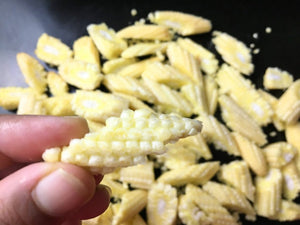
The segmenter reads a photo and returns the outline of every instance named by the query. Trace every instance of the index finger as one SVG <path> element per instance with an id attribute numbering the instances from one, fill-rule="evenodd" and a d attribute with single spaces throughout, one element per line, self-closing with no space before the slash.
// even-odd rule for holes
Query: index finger
<path id="1" fill-rule="evenodd" d="M 61 146 L 68 145 L 71 139 L 83 137 L 89 130 L 86 122 L 83 118 L 77 117 L 67 117 L 45 116 L 12 115 L 0 115 L 0 153 L 17 162 L 29 162 L 40 161 L 43 153 L 45 149 L 57 146 Z"/>

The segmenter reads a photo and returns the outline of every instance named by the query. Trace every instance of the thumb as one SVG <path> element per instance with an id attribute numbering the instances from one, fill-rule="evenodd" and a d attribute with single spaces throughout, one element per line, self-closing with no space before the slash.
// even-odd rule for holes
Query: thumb
<path id="1" fill-rule="evenodd" d="M 33 225 L 37 224 L 52 225 L 60 224 L 68 218 L 74 217 L 74 212 L 78 211 L 83 206 L 93 197 L 96 189 L 96 184 L 92 175 L 83 169 L 73 165 L 58 163 L 36 163 L 23 168 L 0 181 L 0 224 L 11 224 L 22 225 L 29 224 Z"/>

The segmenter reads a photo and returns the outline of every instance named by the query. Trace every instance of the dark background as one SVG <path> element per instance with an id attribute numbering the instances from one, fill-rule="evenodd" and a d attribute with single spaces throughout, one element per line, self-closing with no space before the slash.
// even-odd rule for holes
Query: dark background
<path id="1" fill-rule="evenodd" d="M 215 0 L 197 1 L 175 1 L 154 0 L 146 1 L 80 0 L 0 0 L 0 87 L 11 86 L 27 86 L 17 66 L 15 55 L 20 51 L 33 55 L 37 40 L 41 34 L 45 32 L 60 39 L 71 47 L 76 38 L 87 34 L 85 27 L 91 23 L 99 23 L 104 22 L 116 31 L 128 25 L 141 18 L 146 18 L 149 12 L 157 10 L 176 10 L 201 16 L 211 20 L 213 25 L 213 29 L 226 32 L 242 41 L 248 46 L 253 42 L 260 50 L 259 54 L 253 56 L 253 61 L 255 65 L 255 71 L 250 77 L 257 87 L 262 87 L 262 77 L 266 68 L 270 66 L 278 67 L 291 73 L 295 78 L 300 78 L 299 70 L 300 54 L 300 24 L 299 7 L 297 1 L 255 1 L 235 0 L 219 1 Z M 216 52 L 211 42 L 211 33 L 202 35 L 192 36 L 190 37 L 214 52 Z M 259 218 L 255 224 L 282 224 Z M 130 12 L 133 8 L 137 10 L 137 15 L 133 17 Z M 265 27 L 271 27 L 272 31 L 269 35 L 265 31 Z M 253 38 L 253 33 L 258 33 L 259 39 Z M 0 108 L 0 114 L 8 112 Z M 254 224 L 247 221 L 242 224 Z M 281 92 L 274 92 L 278 97 Z M 298 222 L 284 224 L 299 224 Z"/>

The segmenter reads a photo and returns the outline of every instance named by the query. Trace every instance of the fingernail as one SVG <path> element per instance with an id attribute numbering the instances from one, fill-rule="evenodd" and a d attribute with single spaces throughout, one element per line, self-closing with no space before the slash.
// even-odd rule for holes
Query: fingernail
<path id="1" fill-rule="evenodd" d="M 32 192 L 33 199 L 38 207 L 45 213 L 52 216 L 61 216 L 66 214 L 71 211 L 76 209 L 84 204 L 88 200 L 89 194 L 83 183 L 76 177 L 62 169 L 58 169 L 42 179 L 35 188 Z"/>
<path id="2" fill-rule="evenodd" d="M 98 188 L 104 188 L 109 194 L 110 197 L 112 195 L 112 191 L 110 187 L 102 184 L 100 184 L 99 183 Z"/>

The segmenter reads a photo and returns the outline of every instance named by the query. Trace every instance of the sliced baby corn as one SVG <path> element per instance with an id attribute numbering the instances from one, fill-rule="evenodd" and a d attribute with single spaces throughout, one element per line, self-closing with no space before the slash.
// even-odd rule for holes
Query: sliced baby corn
<path id="1" fill-rule="evenodd" d="M 120 181 L 124 183 L 130 184 L 130 186 L 134 188 L 145 189 L 150 189 L 151 186 L 154 182 L 155 177 L 154 173 L 154 169 L 153 162 L 148 162 L 144 164 L 141 164 L 120 169 Z"/>
<path id="2" fill-rule="evenodd" d="M 148 199 L 146 208 L 148 225 L 158 225 L 156 224 L 172 225 L 175 223 L 177 215 L 177 204 L 178 206 L 177 192 L 175 188 L 174 189 L 171 185 L 160 183 L 159 183 L 152 185 L 152 186 L 148 193 Z"/>
<path id="3" fill-rule="evenodd" d="M 203 80 L 202 75 L 200 69 L 200 62 L 190 53 L 186 50 L 175 43 L 170 43 L 168 46 L 167 51 L 167 55 L 170 62 L 173 67 L 174 67 L 182 73 L 189 77 L 189 78 L 197 84 L 203 85 Z"/>
<path id="4" fill-rule="evenodd" d="M 114 94 L 117 96 L 119 96 L 125 99 L 129 102 L 129 108 L 133 110 L 142 109 L 146 109 L 154 112 L 155 111 L 142 101 L 134 96 L 125 94 L 123 93 L 115 92 Z"/>
<path id="5" fill-rule="evenodd" d="M 99 66 L 95 64 L 88 63 L 83 61 L 74 60 L 70 60 L 61 64 L 58 69 L 59 73 L 64 80 L 68 83 L 81 89 L 86 90 L 93 90 L 99 86 L 103 78 L 103 76 L 100 72 Z"/>
<path id="6" fill-rule="evenodd" d="M 298 195 L 300 191 L 300 175 L 296 163 L 294 159 L 293 161 L 281 168 L 282 173 L 283 177 L 283 197 L 289 200 L 294 200 Z"/>
<path id="7" fill-rule="evenodd" d="M 172 112 L 177 113 L 183 116 L 188 117 L 192 115 L 193 111 L 192 106 L 185 97 L 178 92 L 172 89 L 168 86 L 161 84 L 160 84 L 145 77 L 143 77 L 144 84 L 145 84 L 147 88 L 151 91 L 156 98 L 157 102 L 155 102 L 157 106 L 159 111 L 165 113 L 170 113 Z"/>
<path id="8" fill-rule="evenodd" d="M 174 30 L 178 33 L 184 36 L 197 34 L 209 32 L 212 28 L 212 24 L 209 20 L 202 17 L 180 12 L 174 11 L 155 11 L 154 13 L 150 13 L 148 17 L 152 23 L 153 23 L 166 26 Z"/>
<path id="9" fill-rule="evenodd" d="M 235 218 L 219 203 L 219 201 L 206 192 L 201 189 L 201 188 L 191 184 L 188 184 L 185 189 L 186 195 L 187 195 L 194 199 L 194 201 L 201 211 L 203 211 L 207 216 L 210 220 L 212 225 L 235 225 L 239 224 Z"/>
<path id="10" fill-rule="evenodd" d="M 127 220 L 130 219 L 136 215 L 146 206 L 147 202 L 147 192 L 143 190 L 132 190 L 134 191 L 127 192 L 123 194 L 121 201 L 120 206 L 113 218 L 112 225 L 118 225 Z"/>
<path id="11" fill-rule="evenodd" d="M 94 132 L 98 131 L 98 130 L 103 128 L 105 126 L 104 123 L 94 121 L 90 120 L 86 120 L 88 124 L 89 130 L 90 132 Z"/>
<path id="12" fill-rule="evenodd" d="M 73 101 L 73 94 L 64 94 L 66 95 L 59 96 L 55 96 L 47 98 L 43 100 L 43 104 L 46 110 L 47 114 L 47 115 L 62 116 L 72 116 L 76 115 L 72 108 L 71 103 L 72 99 Z"/>
<path id="13" fill-rule="evenodd" d="M 182 86 L 192 82 L 192 80 L 190 79 L 185 75 L 179 72 L 178 70 L 171 66 L 167 64 L 163 64 L 162 62 L 154 62 L 146 66 L 146 70 L 142 73 L 142 77 L 144 77 L 152 80 L 169 86 L 172 88 L 176 89 L 182 87 Z"/>
<path id="14" fill-rule="evenodd" d="M 198 84 L 194 84 L 190 83 L 192 84 L 188 84 L 181 87 L 180 91 L 186 99 L 188 99 L 191 103 L 193 107 L 193 113 L 197 115 L 206 114 L 208 114 L 209 113 L 207 97 L 206 98 L 206 93 L 204 85 Z"/>
<path id="15" fill-rule="evenodd" d="M 223 64 L 217 74 L 217 81 L 220 87 L 220 93 L 226 93 L 235 100 L 237 104 L 241 107 L 251 116 L 256 120 L 259 125 L 265 125 L 271 122 L 271 118 L 273 114 L 272 108 L 269 104 L 258 92 L 254 87 L 250 80 L 246 79 L 236 70 L 232 67 L 225 64 Z"/>
<path id="16" fill-rule="evenodd" d="M 72 105 L 72 109 L 75 111 L 77 115 L 85 117 L 85 118 L 99 122 L 104 122 L 108 117 L 115 116 L 119 116 L 123 110 L 128 108 L 128 102 L 127 100 L 109 93 L 105 93 L 100 91 L 89 91 L 77 90 L 73 98 L 71 103 Z"/>
<path id="17" fill-rule="evenodd" d="M 276 168 L 280 168 L 291 162 L 295 157 L 297 153 L 297 149 L 289 143 L 282 141 L 278 142 L 276 142 L 269 144 L 263 148 L 263 151 L 266 159 L 270 167 Z"/>
<path id="18" fill-rule="evenodd" d="M 194 185 L 204 184 L 208 181 L 216 174 L 219 169 L 219 162 L 206 162 L 204 163 L 203 163 L 187 166 L 183 169 L 184 168 L 180 168 L 168 171 L 162 174 L 157 180 L 159 182 L 169 184 L 175 186 L 180 186 L 188 184 L 196 184 Z"/>
<path id="19" fill-rule="evenodd" d="M 20 99 L 17 111 L 18 116 L 19 115 L 45 115 L 46 113 L 46 109 L 44 108 L 43 101 L 40 99 L 46 98 L 46 96 L 38 96 L 34 93 L 27 93 L 23 95 L 22 95 Z"/>
<path id="20" fill-rule="evenodd" d="M 172 35 L 168 28 L 164 26 L 148 24 L 138 24 L 136 25 L 131 25 L 122 29 L 121 30 L 117 32 L 117 37 L 121 38 L 130 39 L 153 40 L 156 40 L 167 41 L 171 40 L 173 36 Z"/>
<path id="21" fill-rule="evenodd" d="M 233 161 L 228 164 L 223 164 L 220 168 L 220 170 L 218 174 L 218 179 L 223 182 L 233 187 L 238 190 L 246 196 L 249 200 L 253 202 L 254 200 L 254 195 L 255 189 L 249 169 L 245 161 L 239 160 L 240 161 L 235 160 L 237 161 Z"/>
<path id="22" fill-rule="evenodd" d="M 121 199 L 124 194 L 128 192 L 129 192 L 129 190 L 126 185 L 124 185 L 121 183 L 117 181 L 112 179 L 106 175 L 103 177 L 103 181 L 102 179 L 101 184 L 106 185 L 110 187 L 112 194 L 111 192 L 111 197 L 115 199 Z"/>
<path id="23" fill-rule="evenodd" d="M 149 102 L 155 102 L 156 98 L 153 93 L 149 91 L 145 84 L 140 80 L 135 78 L 130 77 L 126 77 L 115 74 L 108 74 L 104 76 L 103 84 L 112 92 L 124 93 L 125 94 L 134 96 L 142 100 Z"/>
<path id="24" fill-rule="evenodd" d="M 187 137 L 179 140 L 177 144 L 180 145 L 181 145 L 186 148 L 193 151 L 196 155 L 197 159 L 199 159 L 202 157 L 207 160 L 212 159 L 212 155 L 210 150 L 206 142 L 201 133 L 200 133 L 193 136 Z"/>
<path id="25" fill-rule="evenodd" d="M 261 146 L 267 143 L 266 135 L 264 134 L 262 129 L 252 117 L 242 108 L 229 96 L 222 94 L 224 95 L 220 95 L 218 100 L 220 104 L 221 108 L 221 114 L 223 119 L 228 127 L 232 129 L 234 131 L 238 132 L 254 142 L 260 146 Z"/>
<path id="26" fill-rule="evenodd" d="M 207 115 L 203 114 L 196 118 L 203 122 L 203 127 L 202 134 L 205 139 L 208 143 L 213 143 L 216 148 L 227 152 L 228 154 L 238 156 L 240 155 L 240 152 L 236 143 L 232 136 L 231 132 L 229 131 L 225 125 L 224 125 L 219 121 L 212 115 Z"/>
<path id="27" fill-rule="evenodd" d="M 264 177 L 258 176 L 255 178 L 255 182 L 256 192 L 254 205 L 257 213 L 258 215 L 263 216 L 269 218 L 275 216 L 280 212 L 281 207 L 282 181 L 282 175 L 280 170 L 278 169 L 271 168 L 268 173 L 268 175 Z"/>
<path id="28" fill-rule="evenodd" d="M 200 61 L 200 68 L 207 74 L 213 74 L 217 71 L 218 67 L 218 60 L 216 59 L 214 54 L 205 48 L 201 45 L 188 38 L 179 38 L 178 37 L 177 42 L 181 47 L 185 49 L 193 55 L 196 59 Z"/>
<path id="29" fill-rule="evenodd" d="M 154 62 L 164 61 L 162 60 L 164 59 L 154 56 L 131 64 L 129 64 L 127 65 L 118 70 L 116 73 L 122 76 L 125 76 L 135 78 L 139 78 L 146 69 L 148 65 Z"/>
<path id="30" fill-rule="evenodd" d="M 207 75 L 203 77 L 204 79 L 204 85 L 206 98 L 207 100 L 208 114 L 214 115 L 216 111 L 218 104 L 218 100 L 219 90 L 218 85 L 214 78 L 210 75 Z"/>
<path id="31" fill-rule="evenodd" d="M 129 58 L 145 56 L 149 55 L 153 55 L 157 53 L 158 52 L 162 52 L 162 53 L 166 51 L 167 45 L 169 43 L 138 43 L 133 45 L 132 45 L 127 48 L 122 52 L 121 57 L 124 58 Z"/>
<path id="32" fill-rule="evenodd" d="M 68 93 L 69 89 L 67 83 L 62 78 L 60 75 L 52 71 L 49 71 L 47 75 L 47 80 L 48 86 L 50 93 L 54 96 L 58 96 L 63 95 Z"/>
<path id="33" fill-rule="evenodd" d="M 13 87 L 3 87 L 1 88 L 0 89 L 0 107 L 1 107 L 8 110 L 13 110 L 17 109 L 19 104 L 20 100 L 24 94 L 28 94 L 26 93 L 33 94 L 37 92 L 35 90 L 31 88 Z"/>
<path id="34" fill-rule="evenodd" d="M 96 217 L 89 219 L 86 220 L 82 220 L 82 225 L 111 225 L 112 223 L 113 217 L 114 215 L 112 207 L 112 204 L 110 204 L 106 210 L 100 215 Z"/>
<path id="35" fill-rule="evenodd" d="M 282 221 L 280 222 L 291 221 L 295 221 L 300 219 L 300 208 L 299 204 L 295 203 L 291 201 L 289 201 L 282 199 L 281 204 L 281 209 L 278 214 L 273 217 L 272 218 L 272 219 Z"/>
<path id="36" fill-rule="evenodd" d="M 20 69 L 24 77 L 27 84 L 34 89 L 39 93 L 44 93 L 46 90 L 47 83 L 46 78 L 47 73 L 44 68 L 36 59 L 29 55 L 25 53 L 18 53 L 16 59 L 17 57 L 17 62 Z"/>
<path id="37" fill-rule="evenodd" d="M 134 58 L 127 59 L 123 58 L 116 58 L 114 59 L 108 60 L 103 63 L 103 67 L 102 70 L 104 73 L 105 74 L 116 73 L 126 66 L 127 66 L 136 62 L 136 59 Z"/>
<path id="38" fill-rule="evenodd" d="M 66 61 L 72 58 L 73 54 L 72 50 L 65 44 L 61 42 L 62 41 L 58 39 L 45 33 L 43 33 L 39 38 L 37 44 L 35 52 L 38 58 L 52 65 L 57 66 Z"/>
<path id="39" fill-rule="evenodd" d="M 213 32 L 214 37 L 212 41 L 215 45 L 216 49 L 221 55 L 224 61 L 231 65 L 232 66 L 240 72 L 246 75 L 250 75 L 253 71 L 254 70 L 254 66 L 252 63 L 252 58 L 250 50 L 244 43 L 240 41 L 226 33 L 222 32 L 218 32 L 217 31 Z"/>
<path id="40" fill-rule="evenodd" d="M 297 154 L 295 158 L 295 161 L 298 169 L 300 172 L 300 144 L 299 140 L 300 130 L 300 122 L 290 125 L 287 125 L 285 131 L 285 137 L 288 143 L 289 143 L 294 146 L 297 150 Z"/>
<path id="41" fill-rule="evenodd" d="M 92 171 L 106 173 L 111 169 L 138 164 L 144 162 L 147 154 L 160 154 L 166 152 L 165 145 L 169 142 L 177 141 L 178 139 L 199 133 L 202 127 L 200 122 L 196 120 L 185 118 L 175 115 L 157 114 L 144 109 L 135 111 L 129 110 L 124 110 L 119 117 L 111 117 L 106 120 L 106 126 L 96 133 L 88 133 L 83 139 L 73 139 L 68 146 L 62 148 L 53 148 L 46 150 L 43 155 L 44 161 L 57 161 L 57 160 L 87 167 Z"/>
<path id="42" fill-rule="evenodd" d="M 263 77 L 263 84 L 265 89 L 284 89 L 289 87 L 293 82 L 293 76 L 286 71 L 284 71 L 276 67 L 268 67 L 265 72 L 264 76 Z"/>
<path id="43" fill-rule="evenodd" d="M 73 45 L 74 57 L 75 60 L 84 61 L 88 63 L 95 64 L 99 66 L 100 67 L 101 66 L 100 61 L 99 53 L 97 48 L 94 43 L 91 37 L 87 36 L 83 36 L 74 41 Z"/>
<path id="44" fill-rule="evenodd" d="M 297 121 L 300 117 L 300 79 L 297 80 L 293 82 L 293 83 L 284 93 L 279 99 L 276 107 L 276 111 L 275 112 L 279 119 L 286 123 L 287 124 L 292 124 L 297 122 Z"/>
<path id="45" fill-rule="evenodd" d="M 235 131 L 232 135 L 237 144 L 242 157 L 247 163 L 254 173 L 258 175 L 259 176 L 263 176 L 267 174 L 268 170 L 268 165 L 264 154 L 263 153 L 262 149 L 258 147 L 255 143 L 242 135 L 236 132 Z"/>
<path id="46" fill-rule="evenodd" d="M 104 22 L 100 24 L 91 24 L 87 26 L 87 32 L 94 42 L 97 48 L 103 56 L 107 59 L 111 59 L 116 58 L 120 55 L 123 50 L 127 48 L 127 44 L 126 41 L 121 38 L 117 37 L 115 31 L 107 26 Z"/>
<path id="47" fill-rule="evenodd" d="M 208 225 L 212 223 L 211 219 L 197 206 L 194 200 L 193 196 L 184 194 L 179 196 L 178 209 L 178 215 L 182 223 L 188 225 L 200 225 L 198 224 L 204 225 Z"/>
<path id="48" fill-rule="evenodd" d="M 177 169 L 181 169 L 179 168 L 185 169 L 186 167 L 187 166 L 195 164 L 197 160 L 197 156 L 195 152 L 176 143 L 177 144 L 170 144 L 167 146 L 168 150 L 165 154 L 157 156 L 159 161 L 163 161 L 165 167 L 172 170 Z"/>
<path id="49" fill-rule="evenodd" d="M 211 181 L 208 181 L 207 183 L 202 186 L 203 190 L 207 192 L 215 198 L 225 207 L 230 210 L 234 211 L 248 215 L 255 216 L 255 212 L 243 193 L 233 188 L 226 185 Z"/>

